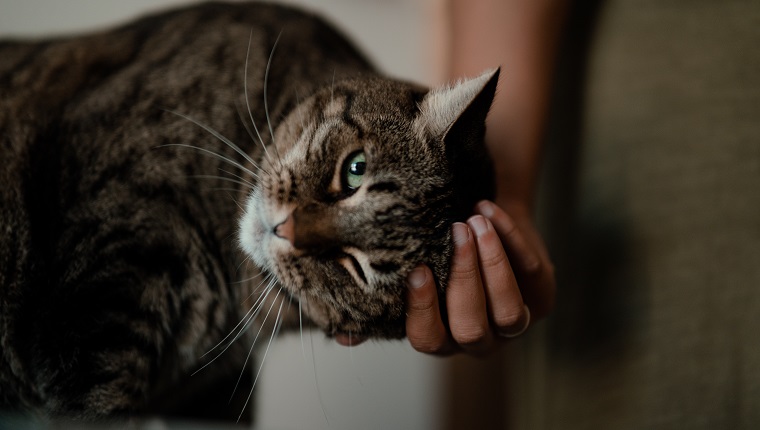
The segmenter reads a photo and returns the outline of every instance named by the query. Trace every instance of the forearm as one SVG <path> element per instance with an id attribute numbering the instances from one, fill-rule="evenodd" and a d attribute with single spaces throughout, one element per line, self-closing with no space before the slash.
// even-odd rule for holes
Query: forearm
<path id="1" fill-rule="evenodd" d="M 450 0 L 449 14 L 451 22 L 449 69 L 452 78 L 476 75 L 485 69 L 502 66 L 499 89 L 487 122 L 487 143 L 495 163 L 497 179 L 497 200 L 503 205 L 532 209 L 541 156 L 544 130 L 548 111 L 552 74 L 559 35 L 567 7 L 565 0 Z"/>

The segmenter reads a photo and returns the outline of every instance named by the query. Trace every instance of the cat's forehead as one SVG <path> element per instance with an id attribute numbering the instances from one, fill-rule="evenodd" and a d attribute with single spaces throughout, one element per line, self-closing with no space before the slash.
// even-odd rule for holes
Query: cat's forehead
<path id="1" fill-rule="evenodd" d="M 319 113 L 325 117 L 341 117 L 345 119 L 361 118 L 367 121 L 382 121 L 386 122 L 394 120 L 401 121 L 410 119 L 418 115 L 420 101 L 426 92 L 424 88 L 404 83 L 374 78 L 369 79 L 351 79 L 339 82 L 323 89 L 315 96 L 315 107 Z"/>

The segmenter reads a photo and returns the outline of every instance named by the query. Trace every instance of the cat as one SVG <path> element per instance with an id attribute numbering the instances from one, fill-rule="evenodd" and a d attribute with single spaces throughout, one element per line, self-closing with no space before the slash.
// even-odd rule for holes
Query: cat
<path id="1" fill-rule="evenodd" d="M 249 368 L 248 349 L 255 339 L 272 337 L 280 329 L 314 324 L 330 336 L 341 334 L 387 339 L 404 337 L 405 275 L 420 262 L 430 266 L 441 292 L 445 289 L 452 249 L 451 223 L 466 218 L 477 201 L 494 196 L 493 171 L 483 141 L 486 117 L 495 93 L 499 69 L 433 90 L 381 76 L 355 47 L 328 24 L 310 14 L 274 5 L 209 3 L 149 16 L 112 30 L 66 38 L 0 42 L 0 184 L 0 410 L 90 420 L 150 414 L 220 414 L 231 407 L 212 388 L 221 381 L 247 381 L 237 373 Z"/>

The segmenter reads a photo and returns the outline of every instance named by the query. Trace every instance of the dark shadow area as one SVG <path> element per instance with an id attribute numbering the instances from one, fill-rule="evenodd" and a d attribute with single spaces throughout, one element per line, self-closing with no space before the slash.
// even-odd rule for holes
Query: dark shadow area
<path id="1" fill-rule="evenodd" d="M 634 310 L 642 298 L 636 296 L 636 274 L 619 275 L 626 262 L 635 257 L 627 254 L 630 242 L 629 231 L 623 219 L 605 207 L 580 207 L 580 184 L 584 130 L 585 95 L 587 91 L 588 70 L 594 43 L 598 19 L 604 8 L 604 0 L 577 2 L 571 13 L 559 57 L 548 131 L 539 207 L 539 217 L 543 233 L 556 267 L 558 291 L 556 308 L 550 319 L 548 344 L 550 357 L 571 361 L 616 354 L 628 343 L 627 339 L 636 320 Z"/>

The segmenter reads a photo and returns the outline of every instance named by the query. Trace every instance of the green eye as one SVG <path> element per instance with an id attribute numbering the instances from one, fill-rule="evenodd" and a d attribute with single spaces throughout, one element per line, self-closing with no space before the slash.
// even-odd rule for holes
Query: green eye
<path id="1" fill-rule="evenodd" d="M 363 151 L 359 151 L 350 155 L 347 159 L 344 169 L 344 177 L 345 183 L 349 189 L 356 189 L 361 186 L 366 168 L 366 159 Z"/>

